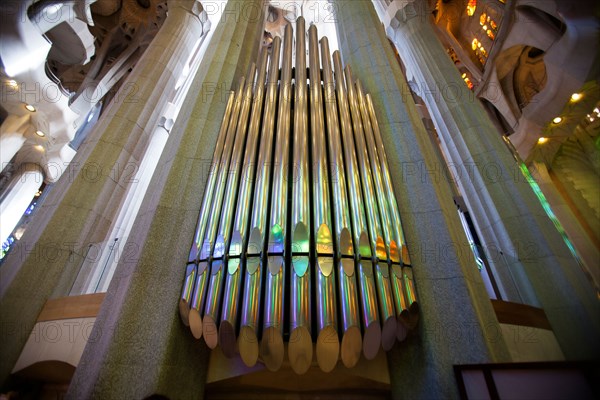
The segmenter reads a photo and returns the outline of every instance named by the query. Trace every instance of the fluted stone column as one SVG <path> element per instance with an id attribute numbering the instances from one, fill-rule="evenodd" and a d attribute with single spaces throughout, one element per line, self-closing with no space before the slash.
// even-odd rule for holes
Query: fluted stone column
<path id="1" fill-rule="evenodd" d="M 13 176 L 7 192 L 0 203 L 0 245 L 9 237 L 43 183 L 44 178 L 42 170 L 40 166 L 36 164 L 26 164 L 19 167 L 19 170 Z"/>
<path id="2" fill-rule="evenodd" d="M 99 340 L 87 344 L 66 396 L 72 399 L 143 398 L 152 394 L 161 394 L 173 399 L 195 399 L 203 397 L 208 361 L 208 350 L 204 342 L 195 340 L 178 315 L 178 302 L 188 256 L 193 237 L 218 132 L 225 108 L 228 92 L 256 55 L 262 38 L 264 17 L 263 0 L 229 0 L 174 125 L 132 229 L 126 247 L 132 250 L 131 254 L 121 258 L 91 335 Z"/>
<path id="3" fill-rule="evenodd" d="M 477 227 L 488 257 L 509 299 L 542 307 L 547 315 L 557 339 L 567 359 L 583 359 L 600 356 L 600 304 L 591 285 L 532 190 L 511 153 L 480 103 L 467 88 L 434 32 L 425 0 L 417 0 L 403 3 L 391 20 L 388 31 L 398 49 L 409 76 L 416 82 L 421 95 L 431 113 L 447 157 L 456 175 L 456 181 Z"/>
<path id="4" fill-rule="evenodd" d="M 29 115 L 18 116 L 16 115 L 9 115 L 2 124 L 0 128 L 0 171 L 7 167 L 11 160 L 22 147 L 26 141 L 26 137 L 25 136 L 27 129 L 33 129 L 29 123 L 30 117 Z"/>
<path id="5" fill-rule="evenodd" d="M 387 356 L 393 395 L 397 398 L 458 398 L 453 368 L 455 364 L 482 363 L 509 360 L 508 350 L 501 336 L 499 326 L 481 277 L 474 263 L 453 202 L 451 187 L 441 171 L 439 156 L 420 119 L 403 74 L 370 0 L 348 1 L 334 1 L 339 35 L 339 41 L 344 63 L 349 64 L 367 91 L 371 93 L 379 121 L 411 258 L 420 302 L 421 318 L 417 330 L 403 343 L 397 344 Z"/>
<path id="6" fill-rule="evenodd" d="M 81 149 L 68 172 L 63 175 L 44 205 L 17 246 L 9 256 L 0 272 L 0 288 L 2 292 L 0 303 L 2 326 L 8 328 L 0 330 L 2 353 L 0 360 L 0 383 L 8 376 L 46 300 L 51 297 L 67 296 L 84 258 L 83 253 L 88 244 L 102 242 L 124 200 L 128 188 L 135 184 L 131 171 L 139 166 L 161 112 L 168 100 L 163 89 L 174 87 L 198 39 L 208 32 L 206 17 L 199 2 L 194 0 L 170 0 L 167 19 Z"/>

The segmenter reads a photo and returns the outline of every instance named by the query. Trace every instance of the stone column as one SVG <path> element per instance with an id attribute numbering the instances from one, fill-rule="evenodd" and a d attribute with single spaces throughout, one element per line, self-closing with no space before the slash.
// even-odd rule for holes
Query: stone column
<path id="1" fill-rule="evenodd" d="M 489 260 L 500 278 L 500 282 L 509 294 L 509 300 L 532 304 L 543 308 L 567 359 L 583 359 L 600 356 L 600 307 L 593 288 L 544 209 L 520 169 L 525 167 L 521 161 L 517 162 L 490 120 L 482 105 L 467 88 L 434 32 L 425 0 L 416 0 L 412 2 L 403 2 L 391 19 L 388 32 L 398 49 L 409 76 L 413 77 L 431 114 L 446 155 L 456 175 L 456 181 L 477 227 Z M 502 275 L 508 269 L 511 276 Z"/>
<path id="2" fill-rule="evenodd" d="M 25 136 L 26 130 L 31 127 L 29 126 L 30 115 L 19 116 L 15 115 L 9 115 L 0 128 L 0 171 L 4 170 L 14 156 L 22 147 L 26 140 Z"/>
<path id="3" fill-rule="evenodd" d="M 162 394 L 174 399 L 195 399 L 203 397 L 209 352 L 204 342 L 195 340 L 188 328 L 183 325 L 178 314 L 178 303 L 188 256 L 194 233 L 217 136 L 225 108 L 228 92 L 254 59 L 262 38 L 264 17 L 263 0 L 229 0 L 173 127 L 132 229 L 126 247 L 132 253 L 122 256 L 91 334 L 98 341 L 88 342 L 67 394 L 67 398 L 143 398 L 152 394 Z"/>
<path id="4" fill-rule="evenodd" d="M 0 270 L 0 288 L 2 292 L 0 303 L 2 324 L 12 328 L 0 330 L 3 354 L 0 360 L 0 382 L 5 380 L 17 359 L 42 307 L 48 298 L 67 295 L 77 275 L 87 245 L 103 241 L 124 200 L 128 188 L 135 184 L 131 172 L 139 166 L 161 112 L 169 99 L 163 89 L 174 87 L 198 39 L 207 33 L 206 14 L 197 0 L 175 0 L 169 2 L 169 13 L 161 29 L 157 34 L 79 152 L 70 169 L 62 176 L 33 222 Z"/>
<path id="5" fill-rule="evenodd" d="M 43 183 L 44 178 L 41 167 L 36 164 L 26 164 L 19 167 L 19 171 L 15 173 L 9 186 L 7 194 L 3 197 L 0 203 L 0 246 L 9 237 Z"/>
<path id="6" fill-rule="evenodd" d="M 439 156 L 420 119 L 405 78 L 374 9 L 371 1 L 334 1 L 340 46 L 344 62 L 350 65 L 356 77 L 360 78 L 366 91 L 371 93 L 378 116 L 413 267 L 420 304 L 421 316 L 418 328 L 405 342 L 396 345 L 388 355 L 388 365 L 394 398 L 459 398 L 452 365 L 460 364 L 508 361 L 509 355 L 482 279 L 475 265 L 453 201 L 451 188 L 441 166 Z"/>

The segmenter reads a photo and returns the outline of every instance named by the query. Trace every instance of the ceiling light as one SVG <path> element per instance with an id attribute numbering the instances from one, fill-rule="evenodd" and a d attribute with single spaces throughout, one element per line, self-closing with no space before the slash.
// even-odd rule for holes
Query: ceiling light
<path id="1" fill-rule="evenodd" d="M 576 101 L 580 100 L 583 96 L 581 93 L 573 93 L 571 97 L 571 100 L 575 102 Z"/>
<path id="2" fill-rule="evenodd" d="M 7 85 L 15 89 L 19 88 L 18 87 L 18 83 L 14 80 L 12 79 L 7 81 Z"/>
<path id="3" fill-rule="evenodd" d="M 36 110 L 36 109 L 33 105 L 27 104 L 25 104 L 25 108 L 29 111 L 31 112 L 35 112 Z"/>
<path id="4" fill-rule="evenodd" d="M 551 121 L 555 124 L 557 124 L 561 122 L 562 121 L 562 117 L 556 117 Z"/>
<path id="5" fill-rule="evenodd" d="M 40 130 L 36 130 L 35 134 L 36 132 L 36 136 L 37 135 L 40 137 L 45 137 L 45 133 Z"/>
<path id="6" fill-rule="evenodd" d="M 538 144 L 543 144 L 547 142 L 548 140 L 548 138 L 544 137 L 540 137 L 538 140 Z"/>

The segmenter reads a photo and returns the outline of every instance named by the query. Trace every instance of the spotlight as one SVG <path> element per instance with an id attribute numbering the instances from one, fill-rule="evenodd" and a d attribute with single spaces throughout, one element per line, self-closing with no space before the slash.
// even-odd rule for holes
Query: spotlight
<path id="1" fill-rule="evenodd" d="M 33 105 L 29 104 L 25 104 L 25 108 L 29 111 L 31 112 L 35 112 L 36 110 L 36 109 Z"/>
<path id="2" fill-rule="evenodd" d="M 556 117 L 551 121 L 555 124 L 557 124 L 561 122 L 562 121 L 562 117 Z"/>

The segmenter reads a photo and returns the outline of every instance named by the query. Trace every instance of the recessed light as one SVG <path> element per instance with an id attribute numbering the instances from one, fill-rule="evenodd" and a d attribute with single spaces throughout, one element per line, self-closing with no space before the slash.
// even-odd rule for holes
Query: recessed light
<path id="1" fill-rule="evenodd" d="M 45 133 L 44 132 L 40 130 L 36 130 L 35 134 L 36 132 L 36 136 L 37 135 L 40 137 L 44 137 L 45 135 Z"/>
<path id="2" fill-rule="evenodd" d="M 580 100 L 583 96 L 583 94 L 579 93 L 573 93 L 571 97 L 571 100 L 575 102 L 576 101 Z"/>
<path id="3" fill-rule="evenodd" d="M 544 137 L 540 137 L 538 140 L 538 144 L 543 144 L 547 142 L 548 140 L 548 138 Z"/>
<path id="4" fill-rule="evenodd" d="M 551 121 L 555 124 L 557 124 L 561 122 L 562 121 L 562 117 L 556 117 Z"/>
<path id="5" fill-rule="evenodd" d="M 36 110 L 36 109 L 33 105 L 29 104 L 25 104 L 25 108 L 29 111 L 31 112 L 35 112 Z"/>
<path id="6" fill-rule="evenodd" d="M 18 88 L 18 83 L 14 80 L 12 79 L 7 81 L 7 85 L 15 89 Z"/>

